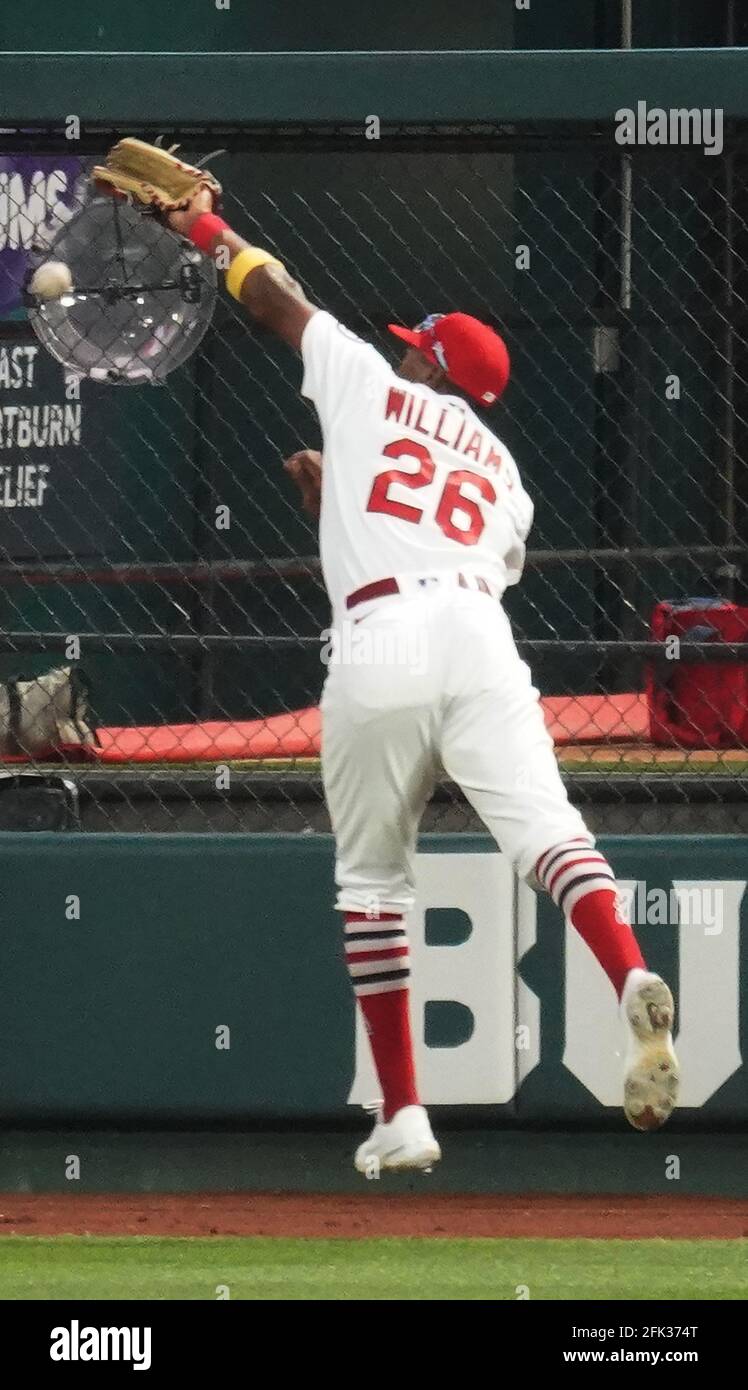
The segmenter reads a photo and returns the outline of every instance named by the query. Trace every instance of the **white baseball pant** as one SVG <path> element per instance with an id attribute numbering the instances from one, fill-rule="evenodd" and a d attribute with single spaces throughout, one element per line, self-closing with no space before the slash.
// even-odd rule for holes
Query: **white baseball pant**
<path id="1" fill-rule="evenodd" d="M 450 584 L 447 576 L 421 591 L 372 600 L 355 609 L 335 626 L 336 642 L 322 697 L 322 769 L 326 797 L 336 841 L 337 908 L 344 911 L 407 912 L 414 904 L 414 859 L 419 821 L 442 768 L 457 783 L 519 875 L 531 881 L 536 860 L 550 847 L 580 836 L 595 844 L 579 812 L 569 803 L 529 670 L 518 654 L 506 614 L 494 597 Z"/>

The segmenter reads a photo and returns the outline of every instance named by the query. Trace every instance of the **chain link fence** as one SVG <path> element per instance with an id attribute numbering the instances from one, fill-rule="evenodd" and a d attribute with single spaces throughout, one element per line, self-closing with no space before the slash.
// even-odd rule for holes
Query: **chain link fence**
<path id="1" fill-rule="evenodd" d="M 278 253 L 313 298 L 392 357 L 386 322 L 415 323 L 431 312 L 463 310 L 499 326 L 512 351 L 513 382 L 489 422 L 512 449 L 537 508 L 525 577 L 505 599 L 522 651 L 534 669 L 567 783 L 598 829 L 744 829 L 748 788 L 747 370 L 748 150 L 743 129 L 732 129 L 720 159 L 697 150 L 621 151 L 608 131 L 501 127 L 383 129 L 375 141 L 343 128 L 176 132 L 189 158 L 226 146 L 210 164 L 225 186 L 224 214 L 240 233 Z M 7 683 L 0 715 L 4 769 L 64 767 L 79 786 L 87 829 L 326 829 L 318 766 L 321 639 L 329 614 L 319 571 L 316 533 L 281 467 L 288 453 L 320 443 L 316 417 L 300 396 L 300 362 L 251 325 L 194 252 L 124 208 L 93 201 L 88 170 L 115 136 L 103 134 L 80 155 L 44 136 L 6 133 L 0 156 L 0 678 Z M 24 290 L 31 270 L 52 256 L 69 262 L 75 286 L 44 310 Z M 429 809 L 425 828 L 473 828 L 472 812 L 446 783 Z M 165 375 L 171 354 L 182 351 L 183 363 Z"/>

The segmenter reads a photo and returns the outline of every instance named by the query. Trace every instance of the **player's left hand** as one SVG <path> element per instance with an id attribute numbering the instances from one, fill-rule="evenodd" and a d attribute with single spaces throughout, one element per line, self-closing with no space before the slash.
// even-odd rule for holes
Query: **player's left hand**
<path id="1" fill-rule="evenodd" d="M 105 164 L 96 166 L 91 174 L 98 191 L 126 197 L 136 206 L 167 221 L 173 230 L 186 234 L 192 221 L 202 212 L 215 210 L 221 194 L 221 185 L 208 170 L 193 166 L 178 158 L 174 152 L 140 140 L 128 137 L 120 141 L 109 150 Z"/>
<path id="2" fill-rule="evenodd" d="M 319 518 L 322 480 L 322 455 L 318 450 L 305 449 L 296 452 L 284 461 L 284 469 L 299 487 L 304 508 L 313 518 Z"/>

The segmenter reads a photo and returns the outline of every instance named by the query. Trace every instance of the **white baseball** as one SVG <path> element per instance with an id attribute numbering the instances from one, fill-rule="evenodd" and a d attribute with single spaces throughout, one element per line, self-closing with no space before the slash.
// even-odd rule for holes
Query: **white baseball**
<path id="1" fill-rule="evenodd" d="M 71 291 L 73 286 L 72 276 L 68 265 L 59 261 L 48 261 L 37 268 L 32 277 L 29 286 L 31 293 L 41 300 L 50 300 L 57 299 Z"/>

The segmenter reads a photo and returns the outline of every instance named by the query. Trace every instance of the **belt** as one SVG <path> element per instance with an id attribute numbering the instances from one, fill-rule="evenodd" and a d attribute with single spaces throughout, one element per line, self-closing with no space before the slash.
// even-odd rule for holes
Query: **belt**
<path id="1" fill-rule="evenodd" d="M 350 593 L 344 601 L 348 610 L 362 603 L 379 598 L 403 593 L 403 588 L 395 577 L 388 577 L 367 584 Z M 456 576 L 448 571 L 441 575 L 421 578 L 413 576 L 414 583 L 420 583 L 425 590 L 429 584 L 448 580 L 455 581 L 460 588 L 473 589 L 493 597 L 493 590 L 486 580 L 479 576 L 470 575 L 471 583 L 461 571 Z"/>

